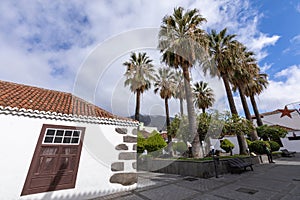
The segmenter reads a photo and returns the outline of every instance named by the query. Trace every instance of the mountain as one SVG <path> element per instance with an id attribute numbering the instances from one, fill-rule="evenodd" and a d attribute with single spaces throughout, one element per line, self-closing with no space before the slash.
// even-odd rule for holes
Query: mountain
<path id="1" fill-rule="evenodd" d="M 144 124 L 144 126 L 157 127 L 158 130 L 166 130 L 166 118 L 165 116 L 157 115 L 141 115 L 140 113 L 140 122 L 143 122 Z M 170 116 L 170 121 L 171 121 L 175 118 L 171 117 Z M 130 116 L 130 118 L 134 119 L 134 116 Z"/>

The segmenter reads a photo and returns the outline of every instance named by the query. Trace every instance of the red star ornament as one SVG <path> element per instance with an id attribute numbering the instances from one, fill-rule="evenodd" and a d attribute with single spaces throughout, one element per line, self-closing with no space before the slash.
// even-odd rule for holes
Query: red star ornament
<path id="1" fill-rule="evenodd" d="M 278 111 L 280 111 L 282 113 L 280 117 L 281 118 L 285 116 L 287 116 L 291 118 L 292 118 L 291 113 L 295 111 L 296 110 L 290 110 L 286 107 L 288 106 L 285 106 L 284 109 L 278 109 Z"/>

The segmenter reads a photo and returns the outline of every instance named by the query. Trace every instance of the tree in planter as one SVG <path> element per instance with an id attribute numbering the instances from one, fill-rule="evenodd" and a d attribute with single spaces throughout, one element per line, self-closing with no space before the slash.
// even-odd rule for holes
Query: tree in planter
<path id="1" fill-rule="evenodd" d="M 225 151 L 227 152 L 225 153 L 229 153 L 229 151 L 231 156 L 232 154 L 232 149 L 234 148 L 234 144 L 229 141 L 228 139 L 225 139 L 221 141 L 221 143 L 220 147 Z"/>
<path id="2" fill-rule="evenodd" d="M 251 122 L 248 120 L 240 117 L 236 115 L 232 115 L 234 116 L 228 117 L 225 119 L 225 123 L 223 129 L 223 134 L 226 135 L 239 135 L 243 137 L 245 136 L 243 135 L 249 135 L 253 132 L 254 128 L 252 122 Z M 248 152 L 244 152 L 240 150 L 240 154 L 245 154 Z"/>
<path id="3" fill-rule="evenodd" d="M 278 151 L 280 149 L 280 145 L 275 141 L 268 141 L 269 144 L 272 152 L 274 151 Z"/>
<path id="4" fill-rule="evenodd" d="M 264 145 L 266 144 L 270 149 L 270 147 L 269 143 L 265 141 L 257 140 L 258 141 L 254 141 L 250 143 L 249 148 L 250 152 L 254 152 L 260 154 L 265 154 Z"/>
<path id="5" fill-rule="evenodd" d="M 173 136 L 171 137 L 175 137 L 184 141 L 185 143 L 190 142 L 191 142 L 193 138 L 192 137 L 190 133 L 189 135 L 189 129 L 188 118 L 185 116 L 184 115 L 180 117 L 177 115 L 175 115 L 175 117 L 172 121 L 170 125 L 169 133 Z"/>
<path id="6" fill-rule="evenodd" d="M 169 99 L 173 96 L 175 88 L 175 73 L 169 68 L 159 68 L 157 74 L 155 74 L 154 91 L 155 95 L 157 92 L 163 100 L 164 98 L 165 105 L 166 119 L 167 131 L 169 132 L 170 123 L 169 110 Z M 172 138 L 170 134 L 168 132 L 168 143 L 170 144 L 169 146 L 171 147 Z"/>
<path id="7" fill-rule="evenodd" d="M 280 138 L 284 138 L 286 135 L 287 134 L 287 130 L 278 126 L 273 126 L 263 125 L 256 128 L 257 130 L 258 136 L 264 140 L 265 141 L 270 141 L 268 140 L 276 141 L 281 147 L 282 145 Z"/>
<path id="8" fill-rule="evenodd" d="M 193 104 L 191 86 L 190 88 L 191 80 L 190 70 L 196 63 L 202 63 L 207 54 L 207 36 L 205 31 L 199 27 L 201 24 L 207 20 L 202 16 L 197 9 L 194 9 L 185 11 L 183 7 L 179 7 L 174 9 L 173 15 L 167 15 L 163 18 L 159 33 L 159 43 L 158 47 L 162 54 L 162 61 L 170 67 L 181 68 L 183 73 L 184 80 L 184 84 L 187 106 L 187 110 L 189 125 L 189 133 L 193 135 L 192 147 L 193 157 L 197 158 L 202 157 L 200 150 L 200 146 L 201 146 L 199 138 L 197 134 L 196 118 Z"/>

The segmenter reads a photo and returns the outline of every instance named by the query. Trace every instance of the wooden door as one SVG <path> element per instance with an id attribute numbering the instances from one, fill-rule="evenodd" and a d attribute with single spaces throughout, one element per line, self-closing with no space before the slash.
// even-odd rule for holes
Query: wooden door
<path id="1" fill-rule="evenodd" d="M 23 188 L 22 195 L 65 189 L 74 188 L 75 186 L 76 179 L 79 162 L 82 146 L 82 142 L 84 134 L 85 128 L 81 127 L 60 126 L 52 125 L 43 125 L 41 133 L 35 150 L 27 177 Z"/>

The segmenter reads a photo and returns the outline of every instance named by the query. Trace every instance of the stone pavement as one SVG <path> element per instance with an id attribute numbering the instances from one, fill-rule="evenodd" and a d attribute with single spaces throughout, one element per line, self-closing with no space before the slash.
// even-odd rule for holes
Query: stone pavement
<path id="1" fill-rule="evenodd" d="M 218 178 L 211 178 L 207 179 L 191 177 L 185 177 L 171 174 L 167 174 L 144 172 L 139 172 L 137 189 L 130 191 L 118 193 L 94 199 L 92 200 L 108 200 L 112 199 L 133 200 L 208 200 L 256 200 L 260 199 L 265 200 L 300 200 L 300 154 L 298 153 L 295 157 L 283 158 L 277 159 L 275 164 L 262 164 L 254 166 L 254 171 L 247 171 L 240 174 L 225 174 Z"/>

